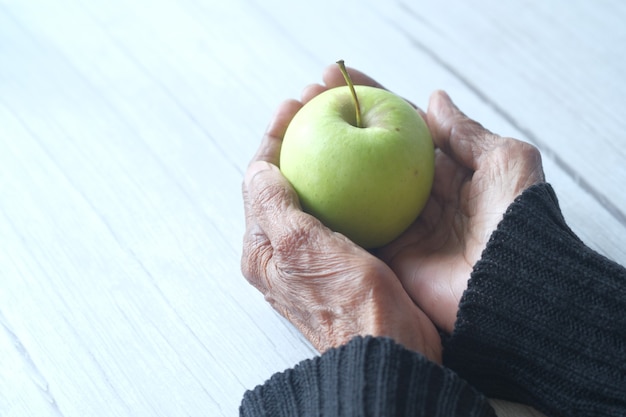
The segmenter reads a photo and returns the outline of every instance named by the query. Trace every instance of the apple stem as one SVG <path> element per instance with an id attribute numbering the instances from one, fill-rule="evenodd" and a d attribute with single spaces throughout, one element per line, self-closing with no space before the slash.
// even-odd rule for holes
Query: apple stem
<path id="1" fill-rule="evenodd" d="M 356 127 L 363 128 L 361 111 L 360 106 L 353 83 L 343 60 L 340 60 L 335 63 L 337 63 L 344 78 L 350 90 L 354 103 L 356 111 Z"/>

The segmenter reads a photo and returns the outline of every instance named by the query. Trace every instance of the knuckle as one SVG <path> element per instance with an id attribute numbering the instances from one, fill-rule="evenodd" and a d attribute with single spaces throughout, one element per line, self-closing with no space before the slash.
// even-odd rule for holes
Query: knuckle
<path id="1" fill-rule="evenodd" d="M 263 236 L 257 233 L 247 231 L 244 240 L 244 244 L 242 249 L 241 264 L 240 264 L 242 273 L 248 282 L 264 293 L 266 289 L 266 285 L 268 270 L 268 266 L 271 260 L 271 247 Z"/>
<path id="2" fill-rule="evenodd" d="M 286 192 L 284 188 L 276 184 L 263 181 L 257 185 L 250 195 L 254 207 L 256 208 L 257 212 L 266 213 L 271 212 L 277 204 L 277 202 L 282 200 L 285 196 Z"/>
<path id="3" fill-rule="evenodd" d="M 535 183 L 544 181 L 544 176 L 542 164 L 542 158 L 541 153 L 535 145 L 515 139 L 509 138 L 505 138 L 506 146 L 500 149 L 499 158 L 502 159 L 502 166 L 506 166 L 511 172 L 515 172 L 519 177 L 519 181 L 524 183 L 522 189 L 530 185 Z"/>
<path id="4" fill-rule="evenodd" d="M 541 154 L 538 148 L 530 143 L 519 141 L 515 141 L 515 145 L 513 151 L 517 159 L 529 170 L 535 170 L 542 166 L 542 159 Z"/>
<path id="5" fill-rule="evenodd" d="M 257 260 L 254 253 L 248 245 L 244 244 L 242 251 L 241 262 L 240 261 L 242 273 L 247 280 L 250 281 L 250 278 L 254 277 L 256 269 L 254 266 Z"/>
<path id="6" fill-rule="evenodd" d="M 524 159 L 530 162 L 534 162 L 541 161 L 541 153 L 537 147 L 529 143 L 525 142 L 517 141 L 518 145 L 518 154 Z"/>
<path id="7" fill-rule="evenodd" d="M 262 216 L 268 213 L 283 212 L 288 206 L 292 205 L 297 201 L 294 191 L 287 181 L 280 177 L 275 175 L 257 175 L 251 185 L 247 195 L 251 205 L 257 216 Z"/>
<path id="8" fill-rule="evenodd" d="M 541 154 L 537 147 L 527 142 L 512 138 L 504 137 L 497 140 L 493 140 L 500 144 L 493 150 L 502 157 L 511 160 L 526 162 L 532 164 L 541 162 Z"/>

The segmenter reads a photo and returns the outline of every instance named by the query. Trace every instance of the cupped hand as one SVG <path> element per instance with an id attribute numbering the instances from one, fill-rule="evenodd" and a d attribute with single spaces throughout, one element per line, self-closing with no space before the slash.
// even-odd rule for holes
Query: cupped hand
<path id="1" fill-rule="evenodd" d="M 243 189 L 246 223 L 242 261 L 242 270 L 247 279 L 262 292 L 275 309 L 288 319 L 321 351 L 344 343 L 356 335 L 388 336 L 436 361 L 441 358 L 441 344 L 435 325 L 445 331 L 452 332 L 458 309 L 458 304 L 474 266 L 507 208 L 523 190 L 544 180 L 539 152 L 532 145 L 493 134 L 463 114 L 444 92 L 435 92 L 431 97 L 427 112 L 421 112 L 431 131 L 436 148 L 435 178 L 430 198 L 420 217 L 404 234 L 386 246 L 370 253 L 360 248 L 343 236 L 329 230 L 318 221 L 301 210 L 296 194 L 278 168 L 282 137 L 291 119 L 303 104 L 327 89 L 344 84 L 343 76 L 333 65 L 324 73 L 324 85 L 314 84 L 304 90 L 301 102 L 293 100 L 281 105 L 247 171 Z M 349 69 L 354 83 L 384 88 L 363 73 Z"/>
<path id="2" fill-rule="evenodd" d="M 431 96 L 426 114 L 422 112 L 430 129 L 436 149 L 435 176 L 430 198 L 418 219 L 401 237 L 375 252 L 395 272 L 414 301 L 440 329 L 450 333 L 453 329 L 460 299 L 466 288 L 473 268 L 508 207 L 521 192 L 532 185 L 544 181 L 540 152 L 531 145 L 517 140 L 496 135 L 469 118 L 456 107 L 446 93 L 438 91 Z M 331 66 L 325 73 L 326 86 L 309 87 L 308 91 L 318 93 L 324 88 L 342 85 L 341 74 Z M 362 73 L 355 72 L 354 77 L 359 83 L 383 87 Z"/>
<path id="3" fill-rule="evenodd" d="M 292 99 L 281 105 L 246 173 L 243 188 L 243 194 L 246 222 L 242 258 L 242 271 L 247 280 L 264 294 L 267 301 L 281 314 L 293 323 L 320 352 L 344 344 L 354 337 L 369 335 L 390 337 L 409 348 L 421 352 L 436 363 L 441 361 L 441 341 L 436 327 L 405 291 L 399 278 L 387 264 L 339 234 L 331 231 L 315 218 L 301 211 L 296 193 L 280 172 L 278 164 L 282 139 L 289 122 L 303 104 Z M 314 87 L 304 92 L 303 103 L 312 97 L 321 89 Z"/>

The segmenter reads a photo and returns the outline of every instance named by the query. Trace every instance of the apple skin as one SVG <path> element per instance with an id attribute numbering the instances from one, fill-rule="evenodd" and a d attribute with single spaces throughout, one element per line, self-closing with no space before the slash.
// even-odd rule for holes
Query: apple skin
<path id="1" fill-rule="evenodd" d="M 434 148 L 430 131 L 419 113 L 401 97 L 382 89 L 366 86 L 354 86 L 360 104 L 363 128 L 356 127 L 355 107 L 348 85 L 327 90 L 315 97 L 299 110 L 290 123 L 285 133 L 280 156 L 280 170 L 297 192 L 303 210 L 315 216 L 331 229 L 343 234 L 364 248 L 374 248 L 382 246 L 396 238 L 414 222 L 429 198 L 434 175 Z"/>

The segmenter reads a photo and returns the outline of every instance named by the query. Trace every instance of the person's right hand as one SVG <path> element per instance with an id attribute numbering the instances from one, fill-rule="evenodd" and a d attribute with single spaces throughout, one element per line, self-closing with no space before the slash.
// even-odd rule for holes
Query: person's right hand
<path id="1" fill-rule="evenodd" d="M 413 302 L 392 270 L 385 263 L 354 243 L 344 236 L 329 229 L 317 219 L 301 210 L 296 192 L 278 168 L 282 140 L 289 123 L 303 103 L 290 99 L 282 104 L 272 121 L 256 154 L 248 167 L 243 186 L 243 195 L 246 223 L 242 255 L 242 271 L 247 280 L 258 289 L 278 312 L 294 324 L 320 352 L 346 343 L 356 336 L 379 336 L 390 337 L 407 348 L 420 352 L 435 362 L 441 362 L 441 343 L 439 333 L 429 318 Z"/>

